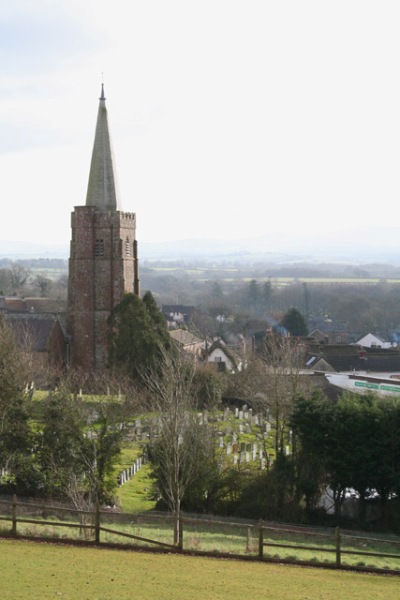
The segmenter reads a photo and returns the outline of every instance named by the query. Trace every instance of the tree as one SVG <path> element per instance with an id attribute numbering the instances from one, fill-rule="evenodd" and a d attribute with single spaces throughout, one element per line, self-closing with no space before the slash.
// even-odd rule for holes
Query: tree
<path id="1" fill-rule="evenodd" d="M 273 419 L 275 424 L 275 453 L 284 453 L 285 447 L 285 437 L 287 430 L 288 420 L 291 414 L 295 399 L 301 392 L 305 393 L 309 386 L 309 380 L 304 378 L 300 372 L 303 361 L 303 349 L 291 340 L 293 339 L 270 333 L 265 339 L 265 343 L 260 353 L 260 365 L 264 372 L 264 379 L 263 390 L 259 395 L 256 403 L 260 410 Z"/>
<path id="2" fill-rule="evenodd" d="M 13 262 L 11 265 L 10 270 L 11 284 L 13 292 L 16 295 L 26 283 L 30 274 L 29 270 L 24 267 L 17 262 Z"/>
<path id="3" fill-rule="evenodd" d="M 44 494 L 50 497 L 62 497 L 68 496 L 67 490 L 71 479 L 82 482 L 85 474 L 84 449 L 87 442 L 85 435 L 85 421 L 81 407 L 75 398 L 71 395 L 67 389 L 51 394 L 47 400 L 41 430 L 38 435 L 38 458 L 43 475 Z"/>
<path id="4" fill-rule="evenodd" d="M 116 487 L 116 480 L 114 474 L 114 464 L 120 452 L 123 433 L 121 422 L 121 405 L 112 402 L 112 397 L 103 402 L 93 399 L 92 408 L 85 407 L 78 398 L 62 385 L 59 391 L 51 394 L 47 401 L 41 430 L 38 435 L 38 446 L 37 451 L 38 459 L 43 476 L 43 486 L 45 494 L 54 497 L 68 497 L 78 509 L 92 509 L 98 503 L 112 503 Z"/>
<path id="5" fill-rule="evenodd" d="M 31 462 L 31 434 L 28 420 L 26 386 L 29 379 L 29 370 L 18 349 L 12 330 L 0 314 L 0 473 L 4 473 L 0 477 L 1 484 L 10 490 L 17 491 L 25 490 L 28 483 L 30 468 L 26 465 Z"/>
<path id="6" fill-rule="evenodd" d="M 35 286 L 39 289 L 41 297 L 46 297 L 52 287 L 53 283 L 51 279 L 42 275 L 39 274 L 35 279 Z"/>
<path id="7" fill-rule="evenodd" d="M 249 283 L 248 288 L 248 301 L 250 306 L 254 312 L 255 313 L 257 313 L 258 307 L 259 309 L 260 298 L 260 290 L 259 285 L 256 279 L 252 279 Z"/>
<path id="8" fill-rule="evenodd" d="M 287 330 L 292 336 L 306 336 L 308 332 L 307 325 L 303 316 L 296 308 L 292 308 L 287 311 L 282 319 L 281 323 Z"/>
<path id="9" fill-rule="evenodd" d="M 154 372 L 161 359 L 163 351 L 171 348 L 170 337 L 164 324 L 162 316 L 156 306 L 153 298 L 150 293 L 146 294 L 144 302 L 136 294 L 130 293 L 125 295 L 123 299 L 113 310 L 108 320 L 111 330 L 109 348 L 109 364 L 112 369 L 122 371 L 133 379 L 140 381 L 147 380 L 146 373 Z"/>
<path id="10" fill-rule="evenodd" d="M 149 290 L 143 296 L 142 300 L 146 308 L 152 323 L 154 331 L 162 347 L 166 349 L 170 349 L 172 345 L 171 338 L 169 334 L 166 321 L 162 313 L 159 309 L 153 296 Z"/>
<path id="11" fill-rule="evenodd" d="M 365 502 L 369 489 L 378 489 L 383 506 L 390 494 L 399 490 L 400 426 L 400 403 L 395 399 L 378 398 L 372 395 L 360 396 L 344 393 L 335 404 L 321 395 L 315 396 L 311 399 L 299 398 L 296 402 L 291 421 L 291 425 L 298 442 L 298 451 L 301 455 L 303 463 L 309 465 L 309 471 L 314 480 L 316 476 L 333 490 L 336 515 L 339 517 L 345 489 L 351 487 L 358 491 L 360 496 L 360 517 L 362 521 L 365 514 Z"/>
<path id="12" fill-rule="evenodd" d="M 198 478 L 199 472 L 203 472 L 203 466 L 214 452 L 215 445 L 206 424 L 199 424 L 196 410 L 198 406 L 194 385 L 195 371 L 193 363 L 188 361 L 181 355 L 172 355 L 164 352 L 161 370 L 147 375 L 147 386 L 151 395 L 153 408 L 159 415 L 160 433 L 149 446 L 149 456 L 160 493 L 164 501 L 176 518 L 174 538 L 176 543 L 179 537 L 178 516 L 181 510 L 182 503 L 189 488 Z"/>
<path id="13" fill-rule="evenodd" d="M 10 269 L 6 268 L 0 268 L 0 295 L 7 295 L 11 292 L 12 288 L 11 281 L 11 274 Z"/>

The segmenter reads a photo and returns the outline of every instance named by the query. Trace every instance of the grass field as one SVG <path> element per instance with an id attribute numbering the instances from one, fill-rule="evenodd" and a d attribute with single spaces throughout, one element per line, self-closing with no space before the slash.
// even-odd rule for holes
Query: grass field
<path id="1" fill-rule="evenodd" d="M 58 598 L 66 600 L 122 600 L 136 598 L 143 600 L 176 600 L 202 598 L 209 600 L 227 599 L 232 600 L 256 600 L 270 598 L 277 600 L 328 600 L 342 598 L 349 600 L 364 600 L 369 597 L 378 600 L 399 600 L 400 578 L 380 575 L 357 574 L 300 567 L 243 562 L 239 561 L 160 554 L 142 553 L 114 550 L 71 547 L 18 541 L 0 540 L 0 596 L 2 600 L 44 600 Z"/>

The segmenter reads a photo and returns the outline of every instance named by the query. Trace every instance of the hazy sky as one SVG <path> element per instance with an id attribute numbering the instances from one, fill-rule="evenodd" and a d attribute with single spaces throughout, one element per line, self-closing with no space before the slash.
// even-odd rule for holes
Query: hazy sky
<path id="1" fill-rule="evenodd" d="M 399 0 L 180 0 L 0 0 L 0 153 L 1 197 L 0 239 L 67 243 L 70 238 L 70 214 L 75 206 L 84 204 L 103 72 L 123 210 L 137 213 L 139 241 L 159 241 L 192 238 L 248 238 L 278 231 L 289 236 L 295 230 L 306 238 L 318 227 L 328 233 L 356 225 L 364 238 L 377 225 L 397 225 L 400 190 L 400 4 Z"/>

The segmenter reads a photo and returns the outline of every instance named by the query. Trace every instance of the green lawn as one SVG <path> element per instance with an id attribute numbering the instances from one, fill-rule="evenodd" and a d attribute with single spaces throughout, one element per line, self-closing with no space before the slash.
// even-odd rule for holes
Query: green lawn
<path id="1" fill-rule="evenodd" d="M 190 600 L 199 598 L 209 600 L 264 600 L 269 597 L 275 600 L 336 600 L 341 597 L 350 600 L 364 600 L 369 597 L 378 600 L 398 600 L 400 585 L 399 577 L 348 573 L 344 572 L 227 560 L 89 548 L 0 540 L 0 594 L 2 600 L 45 600 L 59 598 L 66 600 L 130 600 L 135 597 L 144 600 Z"/>

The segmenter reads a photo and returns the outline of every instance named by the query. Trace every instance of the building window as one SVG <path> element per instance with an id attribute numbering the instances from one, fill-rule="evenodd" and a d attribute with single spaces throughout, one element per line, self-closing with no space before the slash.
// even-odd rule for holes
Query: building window
<path id="1" fill-rule="evenodd" d="M 129 239 L 127 236 L 125 243 L 125 255 L 129 257 L 130 255 L 131 257 L 131 251 Z"/>
<path id="2" fill-rule="evenodd" d="M 98 239 L 95 242 L 95 248 L 94 253 L 96 257 L 99 256 L 104 256 L 104 240 Z"/>

